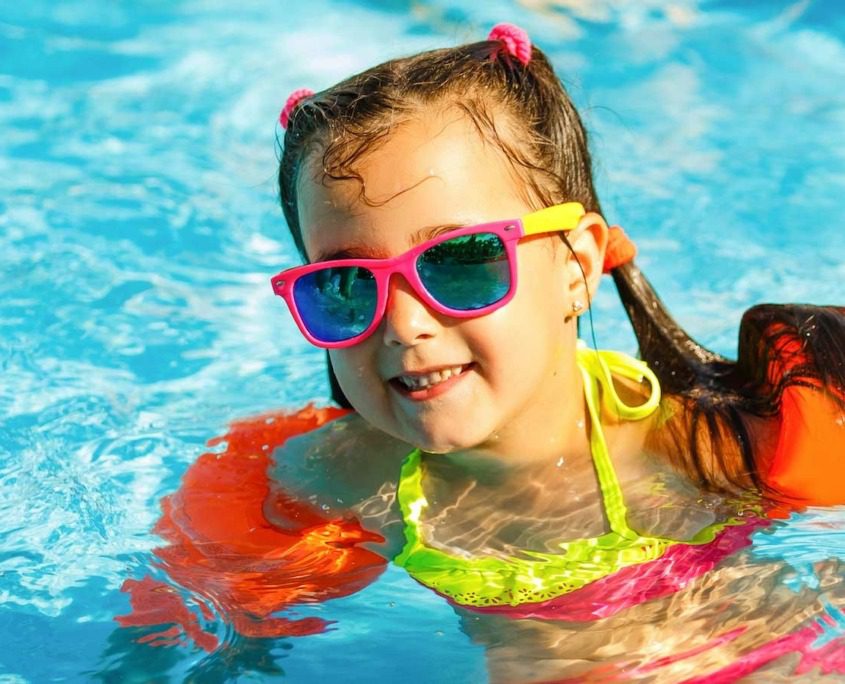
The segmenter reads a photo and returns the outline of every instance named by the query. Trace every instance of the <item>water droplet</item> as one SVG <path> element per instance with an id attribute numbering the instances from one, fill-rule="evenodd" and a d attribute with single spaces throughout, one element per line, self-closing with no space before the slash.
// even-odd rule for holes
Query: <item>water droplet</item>
<path id="1" fill-rule="evenodd" d="M 330 506 L 327 504 L 323 504 L 320 506 L 321 510 L 322 510 L 326 512 L 330 510 Z"/>

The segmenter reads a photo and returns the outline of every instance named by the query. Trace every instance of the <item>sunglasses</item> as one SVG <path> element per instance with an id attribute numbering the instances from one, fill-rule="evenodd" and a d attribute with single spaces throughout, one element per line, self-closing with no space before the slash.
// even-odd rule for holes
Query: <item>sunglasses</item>
<path id="1" fill-rule="evenodd" d="M 319 262 L 288 269 L 270 279 L 274 292 L 285 300 L 298 327 L 308 341 L 321 348 L 340 348 L 352 346 L 369 336 L 379 325 L 387 308 L 389 279 L 396 273 L 403 276 L 423 303 L 438 313 L 458 318 L 470 318 L 485 315 L 507 304 L 514 295 L 517 286 L 516 245 L 522 237 L 573 230 L 585 211 L 580 203 L 570 202 L 549 207 L 522 217 L 460 228 L 420 244 L 401 255 L 385 259 L 353 258 Z"/>

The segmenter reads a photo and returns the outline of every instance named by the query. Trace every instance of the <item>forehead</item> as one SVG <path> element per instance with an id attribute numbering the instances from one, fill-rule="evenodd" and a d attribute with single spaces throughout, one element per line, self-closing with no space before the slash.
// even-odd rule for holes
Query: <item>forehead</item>
<path id="1" fill-rule="evenodd" d="M 403 123 L 382 143 L 355 165 L 355 171 L 361 175 L 365 195 L 361 196 L 361 184 L 356 180 L 320 180 L 319 154 L 309 168 L 303 169 L 298 188 L 300 225 L 307 253 L 313 261 L 323 254 L 344 250 L 367 251 L 369 256 L 388 256 L 408 249 L 418 238 L 421 230 L 443 226 L 465 225 L 521 216 L 532 209 L 520 191 L 520 181 L 513 167 L 498 147 L 485 141 L 470 120 L 457 111 L 447 111 Z"/>

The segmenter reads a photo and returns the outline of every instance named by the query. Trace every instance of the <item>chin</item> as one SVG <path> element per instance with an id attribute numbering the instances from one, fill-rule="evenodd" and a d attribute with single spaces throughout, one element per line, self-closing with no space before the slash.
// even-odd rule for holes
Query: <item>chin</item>
<path id="1" fill-rule="evenodd" d="M 457 435 L 437 435 L 421 433 L 417 432 L 412 438 L 407 440 L 416 447 L 425 452 L 435 454 L 447 454 L 469 449 L 476 447 L 484 441 L 483 439 L 474 439 L 474 436 L 462 432 Z"/>
<path id="2" fill-rule="evenodd" d="M 423 443 L 414 445 L 423 452 L 434 454 L 440 454 L 442 455 L 451 453 L 460 449 L 461 447 L 451 445 L 447 446 L 437 443 Z"/>

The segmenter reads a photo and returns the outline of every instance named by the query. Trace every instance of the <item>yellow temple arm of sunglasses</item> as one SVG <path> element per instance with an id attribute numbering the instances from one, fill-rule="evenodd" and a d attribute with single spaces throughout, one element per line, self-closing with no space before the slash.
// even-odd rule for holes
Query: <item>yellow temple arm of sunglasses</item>
<path id="1" fill-rule="evenodd" d="M 548 207 L 526 215 L 521 219 L 525 236 L 558 231 L 566 231 L 574 229 L 580 220 L 586 213 L 584 207 L 578 202 L 569 202 Z"/>

